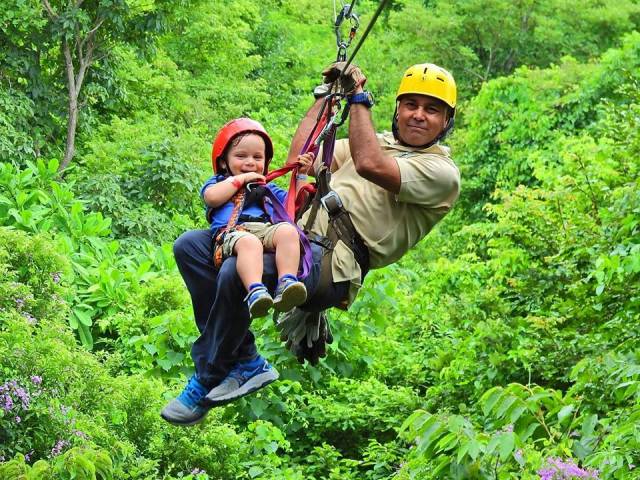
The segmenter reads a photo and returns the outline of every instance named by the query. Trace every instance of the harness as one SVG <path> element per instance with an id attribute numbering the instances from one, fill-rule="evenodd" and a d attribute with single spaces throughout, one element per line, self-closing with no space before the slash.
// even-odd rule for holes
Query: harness
<path id="1" fill-rule="evenodd" d="M 303 231 L 291 219 L 285 208 L 272 190 L 259 183 L 251 183 L 238 190 L 231 198 L 234 206 L 227 225 L 218 230 L 213 241 L 214 253 L 214 266 L 219 268 L 225 259 L 222 248 L 226 234 L 232 231 L 245 230 L 239 222 L 248 221 L 270 221 L 274 224 L 285 222 L 293 225 L 298 232 L 301 246 L 301 264 L 298 274 L 299 278 L 304 278 L 310 273 L 312 262 L 312 255 L 310 243 Z M 247 197 L 254 194 L 257 188 L 259 190 L 256 200 L 262 203 L 262 208 L 265 214 L 259 218 L 245 216 L 241 213 L 246 201 Z M 210 222 L 214 208 L 207 207 L 207 218 Z M 273 176 L 279 170 L 274 172 L 266 177 L 266 183 L 280 174 Z M 271 207 L 272 211 L 271 216 L 267 215 L 267 202 Z"/>

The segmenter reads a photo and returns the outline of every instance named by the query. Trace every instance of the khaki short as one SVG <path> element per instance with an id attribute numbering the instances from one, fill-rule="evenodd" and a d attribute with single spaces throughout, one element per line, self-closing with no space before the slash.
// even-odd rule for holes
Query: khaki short
<path id="1" fill-rule="evenodd" d="M 246 222 L 242 224 L 243 230 L 238 230 L 234 229 L 225 233 L 222 246 L 223 258 L 226 258 L 233 255 L 233 250 L 237 241 L 244 236 L 253 235 L 257 237 L 262 243 L 265 250 L 270 251 L 274 250 L 273 238 L 276 231 L 285 222 L 276 224 L 256 222 Z"/>

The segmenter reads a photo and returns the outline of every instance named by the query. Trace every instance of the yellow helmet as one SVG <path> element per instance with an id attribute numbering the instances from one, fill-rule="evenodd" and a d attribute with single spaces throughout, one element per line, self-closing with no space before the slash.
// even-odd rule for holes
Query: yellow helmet
<path id="1" fill-rule="evenodd" d="M 454 110 L 456 106 L 457 92 L 455 81 L 452 75 L 446 70 L 434 64 L 428 63 L 412 65 L 405 72 L 400 83 L 397 93 L 396 99 L 405 94 L 418 94 L 427 95 L 442 100 Z"/>

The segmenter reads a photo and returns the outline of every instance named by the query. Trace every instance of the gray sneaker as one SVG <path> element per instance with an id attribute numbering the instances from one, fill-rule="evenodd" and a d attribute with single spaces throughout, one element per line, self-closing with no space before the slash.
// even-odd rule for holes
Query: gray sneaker
<path id="1" fill-rule="evenodd" d="M 170 423 L 184 426 L 196 424 L 203 420 L 210 408 L 203 406 L 201 403 L 207 393 L 207 389 L 200 383 L 194 374 L 189 380 L 182 393 L 176 398 L 170 401 L 161 412 L 161 417 Z"/>
<path id="2" fill-rule="evenodd" d="M 232 369 L 224 380 L 216 387 L 211 390 L 206 396 L 205 402 L 209 405 L 216 406 L 225 404 L 240 398 L 266 386 L 279 378 L 279 373 L 262 357 L 258 355 L 258 358 L 249 362 L 243 362 L 239 363 Z"/>

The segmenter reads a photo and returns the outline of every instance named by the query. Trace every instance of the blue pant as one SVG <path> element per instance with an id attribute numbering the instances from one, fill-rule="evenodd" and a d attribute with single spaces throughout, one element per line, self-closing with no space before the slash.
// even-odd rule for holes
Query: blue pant
<path id="1" fill-rule="evenodd" d="M 254 335 L 249 329 L 251 321 L 247 305 L 244 301 L 247 292 L 236 271 L 236 257 L 231 257 L 225 260 L 219 270 L 213 266 L 213 255 L 212 236 L 210 230 L 196 230 L 186 232 L 177 239 L 174 245 L 174 255 L 180 272 L 191 296 L 195 319 L 200 335 L 192 347 L 192 356 L 199 381 L 208 388 L 212 388 L 220 383 L 238 361 L 253 360 L 257 355 Z M 338 305 L 348 292 L 349 282 L 334 283 L 322 292 L 315 292 L 319 277 L 322 248 L 312 243 L 313 264 L 310 274 L 303 280 L 309 295 L 308 301 L 303 306 L 304 310 L 317 311 Z M 278 280 L 274 253 L 265 253 L 264 258 L 263 282 L 272 293 Z"/>

